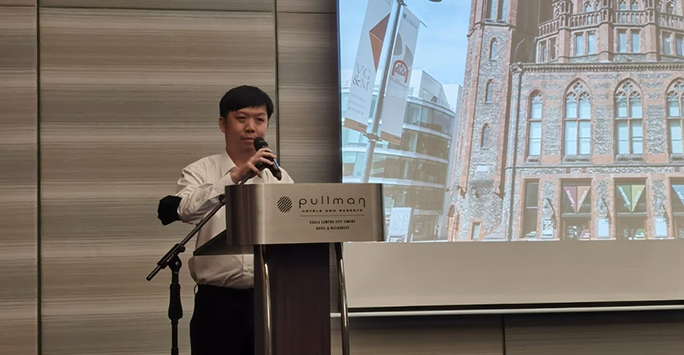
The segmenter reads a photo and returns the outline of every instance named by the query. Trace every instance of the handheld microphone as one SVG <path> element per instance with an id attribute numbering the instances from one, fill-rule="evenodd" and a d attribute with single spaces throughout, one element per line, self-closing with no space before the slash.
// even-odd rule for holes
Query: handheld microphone
<path id="1" fill-rule="evenodd" d="M 278 163 L 276 159 L 272 159 L 274 164 L 272 165 L 260 163 L 256 166 L 261 172 L 264 168 L 268 168 L 276 178 L 279 182 L 282 178 L 282 173 Z M 268 144 L 263 137 L 258 137 L 254 139 L 254 147 L 256 151 L 257 151 L 263 148 L 267 148 Z"/>
<path id="2" fill-rule="evenodd" d="M 262 163 L 258 163 L 255 167 L 260 171 L 266 168 L 270 170 L 276 179 L 281 180 L 282 178 L 282 173 L 278 164 L 274 158 L 273 161 L 273 165 Z M 254 147 L 256 151 L 257 151 L 268 146 L 267 142 L 261 137 L 254 138 Z M 243 185 L 247 181 L 257 175 L 253 172 L 251 172 L 241 180 L 237 185 Z"/>

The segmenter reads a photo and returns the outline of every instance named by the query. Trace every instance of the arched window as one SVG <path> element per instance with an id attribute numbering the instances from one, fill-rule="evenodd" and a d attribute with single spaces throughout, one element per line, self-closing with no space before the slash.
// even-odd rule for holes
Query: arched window
<path id="1" fill-rule="evenodd" d="M 674 14 L 675 10 L 675 4 L 673 0 L 662 0 L 658 2 L 657 7 L 657 11 L 664 13 L 670 14 Z"/>
<path id="2" fill-rule="evenodd" d="M 493 102 L 493 84 L 492 80 L 488 80 L 486 84 L 486 95 L 485 102 L 489 103 Z"/>
<path id="3" fill-rule="evenodd" d="M 637 11 L 638 9 L 638 5 L 637 0 L 632 0 L 631 2 L 630 9 L 633 11 Z"/>
<path id="4" fill-rule="evenodd" d="M 583 83 L 579 82 L 574 84 L 566 95 L 564 144 L 564 156 L 569 157 L 591 154 L 591 103 L 589 93 L 587 92 Z"/>
<path id="5" fill-rule="evenodd" d="M 537 156 L 541 155 L 541 142 L 543 103 L 542 95 L 537 92 L 532 95 L 530 100 L 529 121 L 528 148 L 528 156 Z"/>
<path id="6" fill-rule="evenodd" d="M 600 1 L 596 1 L 594 7 L 596 11 L 599 11 L 601 8 L 601 1 L 599 0 Z"/>
<path id="7" fill-rule="evenodd" d="M 667 93 L 667 113 L 670 138 L 670 153 L 679 155 L 684 154 L 683 134 L 684 124 L 684 80 L 680 79 L 673 84 Z"/>
<path id="8" fill-rule="evenodd" d="M 619 155 L 643 155 L 643 125 L 642 120 L 643 116 L 642 101 L 642 96 L 632 82 L 627 82 L 619 87 L 615 94 L 615 110 L 617 153 Z"/>
<path id="9" fill-rule="evenodd" d="M 592 12 L 592 6 L 590 2 L 586 2 L 584 5 L 584 11 L 585 13 Z"/>
<path id="10" fill-rule="evenodd" d="M 621 11 L 626 11 L 627 9 L 627 4 L 625 0 L 621 0 L 619 3 L 618 9 Z"/>
<path id="11" fill-rule="evenodd" d="M 489 59 L 491 60 L 495 60 L 498 54 L 498 43 L 496 39 L 494 39 L 491 41 L 490 48 L 490 54 Z"/>
<path id="12" fill-rule="evenodd" d="M 489 124 L 485 124 L 482 129 L 481 133 L 481 137 L 480 148 L 483 149 L 488 149 L 490 145 L 490 126 Z"/>

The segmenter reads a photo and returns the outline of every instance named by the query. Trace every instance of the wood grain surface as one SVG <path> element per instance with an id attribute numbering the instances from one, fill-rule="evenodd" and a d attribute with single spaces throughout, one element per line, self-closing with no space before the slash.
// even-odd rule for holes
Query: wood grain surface
<path id="1" fill-rule="evenodd" d="M 117 8 L 140 9 L 170 9 L 193 10 L 212 10 L 235 11 L 273 12 L 274 7 L 273 0 L 38 0 L 41 7 L 70 7 L 93 8 Z"/>
<path id="2" fill-rule="evenodd" d="M 309 13 L 324 13 L 335 14 L 337 7 L 337 1 L 333 0 L 276 0 L 277 12 Z"/>
<path id="3" fill-rule="evenodd" d="M 38 288 L 37 267 L 38 253 L 37 249 L 38 211 L 37 121 L 36 18 L 36 9 L 31 7 L 0 6 L 0 203 L 0 272 L 0 354 L 37 354 L 38 334 Z"/>
<path id="4" fill-rule="evenodd" d="M 297 182 L 341 182 L 340 130 L 337 64 L 337 45 L 335 39 L 337 35 L 336 16 L 332 14 L 310 14 L 278 13 L 277 29 L 278 33 L 278 61 L 279 115 L 282 119 L 279 128 L 280 135 L 281 163 Z"/>
<path id="5" fill-rule="evenodd" d="M 41 107 L 43 278 L 43 354 L 165 354 L 170 346 L 170 326 L 167 318 L 169 271 L 164 269 L 151 283 L 144 280 L 157 261 L 175 242 L 180 241 L 191 228 L 178 223 L 164 228 L 155 217 L 158 199 L 175 192 L 175 184 L 184 166 L 204 156 L 219 153 L 224 149 L 223 137 L 218 128 L 218 102 L 228 88 L 243 84 L 258 85 L 273 95 L 275 91 L 275 64 L 274 21 L 272 13 L 80 9 L 41 9 Z M 186 264 L 182 270 L 185 316 L 181 321 L 181 351 L 187 353 L 189 346 L 187 327 L 192 310 L 192 286 Z M 275 134 L 275 123 L 269 133 Z"/>

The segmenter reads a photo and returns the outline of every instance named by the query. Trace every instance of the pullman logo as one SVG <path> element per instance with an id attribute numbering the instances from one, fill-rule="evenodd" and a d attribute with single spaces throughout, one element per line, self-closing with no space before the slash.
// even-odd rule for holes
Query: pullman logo
<path id="1" fill-rule="evenodd" d="M 277 206 L 280 211 L 284 213 L 289 212 L 291 209 L 293 204 L 291 199 L 289 197 L 283 196 L 284 197 L 280 197 L 277 203 Z"/>

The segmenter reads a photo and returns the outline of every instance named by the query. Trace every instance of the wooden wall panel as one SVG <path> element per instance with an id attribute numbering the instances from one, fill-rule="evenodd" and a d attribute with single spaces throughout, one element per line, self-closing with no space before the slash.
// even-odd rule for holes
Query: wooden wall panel
<path id="1" fill-rule="evenodd" d="M 324 13 L 335 14 L 337 7 L 337 0 L 276 0 L 276 8 L 277 12 L 285 12 L 308 13 Z"/>
<path id="2" fill-rule="evenodd" d="M 0 354 L 37 354 L 38 315 L 37 242 L 37 117 L 36 60 L 36 7 L 0 6 L 0 202 L 0 241 L 3 245 L 0 249 L 0 332 Z"/>
<path id="3" fill-rule="evenodd" d="M 173 1 L 165 0 L 38 0 L 41 7 L 71 7 L 94 8 L 118 8 L 141 9 L 172 9 L 195 10 L 220 10 L 243 11 L 273 12 L 274 7 L 273 0 L 171 0 Z"/>
<path id="4" fill-rule="evenodd" d="M 157 261 L 175 242 L 180 241 L 191 228 L 179 222 L 163 228 L 155 216 L 158 199 L 173 192 L 182 167 L 204 156 L 221 152 L 224 148 L 223 136 L 218 128 L 218 102 L 228 88 L 247 83 L 259 86 L 275 95 L 275 60 L 274 19 L 272 13 L 67 9 L 43 8 L 41 12 L 41 100 L 43 297 L 43 354 L 166 354 L 170 345 L 170 326 L 167 318 L 169 271 L 164 269 L 151 283 L 144 280 Z M 185 316 L 181 321 L 181 353 L 188 353 L 189 346 L 187 326 L 191 315 L 193 286 L 186 263 L 182 270 Z M 269 134 L 275 134 L 274 121 Z"/>
<path id="5" fill-rule="evenodd" d="M 350 318 L 350 353 L 356 355 L 492 355 L 503 355 L 501 316 L 463 316 L 459 317 L 447 316 L 414 316 L 416 317 L 356 318 Z M 339 319 L 333 319 L 332 326 L 332 355 L 342 355 L 341 347 L 340 324 Z"/>
<path id="6" fill-rule="evenodd" d="M 672 355 L 684 353 L 684 311 L 640 312 L 636 311 L 621 313 L 590 313 L 568 314 L 518 315 L 506 317 L 506 355 L 573 355 L 577 354 L 588 355 Z"/>
<path id="7" fill-rule="evenodd" d="M 297 182 L 341 182 L 341 176 L 339 105 L 337 63 L 337 33 L 336 16 L 332 14 L 316 14 L 278 13 L 277 29 L 278 61 L 279 115 L 282 119 L 279 127 L 280 139 L 280 155 L 281 163 Z"/>

